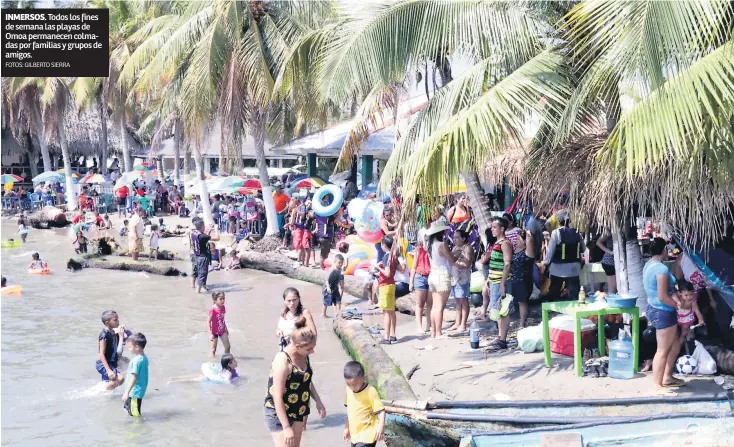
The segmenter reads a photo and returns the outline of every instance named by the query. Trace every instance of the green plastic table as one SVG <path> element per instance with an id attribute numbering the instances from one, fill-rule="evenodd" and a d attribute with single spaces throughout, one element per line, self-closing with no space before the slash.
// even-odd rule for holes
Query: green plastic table
<path id="1" fill-rule="evenodd" d="M 550 302 L 542 304 L 542 319 L 544 343 L 545 365 L 551 367 L 550 333 L 549 328 L 549 312 L 552 311 L 568 315 L 575 319 L 574 342 L 574 362 L 577 376 L 583 376 L 583 365 L 581 335 L 581 318 L 588 317 L 594 315 L 598 316 L 598 347 L 600 355 L 604 357 L 605 351 L 604 315 L 627 314 L 632 315 L 632 340 L 634 352 L 634 372 L 638 371 L 639 347 L 639 311 L 638 307 L 626 308 L 609 308 L 606 303 L 589 303 L 581 304 L 577 301 L 564 301 L 562 302 Z"/>

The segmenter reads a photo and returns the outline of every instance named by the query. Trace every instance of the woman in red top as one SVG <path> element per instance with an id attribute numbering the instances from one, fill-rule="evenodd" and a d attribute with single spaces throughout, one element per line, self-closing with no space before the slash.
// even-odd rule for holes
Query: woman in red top
<path id="1" fill-rule="evenodd" d="M 126 208 L 127 200 L 129 193 L 129 189 L 127 185 L 124 185 L 116 190 L 118 210 L 118 217 L 122 217 L 122 211 Z"/>
<path id="2" fill-rule="evenodd" d="M 463 222 L 470 218 L 469 211 L 467 207 L 467 201 L 466 196 L 463 195 L 458 198 L 456 205 L 450 208 L 447 214 L 448 219 L 450 223 L 455 224 Z"/>
<path id="3" fill-rule="evenodd" d="M 432 295 L 429 291 L 428 278 L 430 271 L 430 260 L 425 247 L 425 238 L 424 233 L 430 226 L 430 219 L 424 219 L 423 228 L 419 230 L 414 255 L 413 267 L 409 283 L 410 287 L 410 291 L 415 291 L 416 299 L 416 306 L 415 308 L 416 320 L 419 333 L 424 331 L 422 324 L 424 308 L 427 322 L 425 331 L 430 333 L 430 328 L 431 324 L 430 317 L 433 305 L 433 300 Z"/>

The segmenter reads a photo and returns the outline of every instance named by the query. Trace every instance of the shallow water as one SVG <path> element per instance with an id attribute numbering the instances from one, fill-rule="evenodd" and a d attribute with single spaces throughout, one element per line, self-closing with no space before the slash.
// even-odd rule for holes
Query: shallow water
<path id="1" fill-rule="evenodd" d="M 239 361 L 238 372 L 244 379 L 236 386 L 199 382 L 168 383 L 172 377 L 199 375 L 201 363 L 208 361 L 207 311 L 211 306 L 211 297 L 192 293 L 189 278 L 166 278 L 148 274 L 90 269 L 74 274 L 64 271 L 65 262 L 74 254 L 67 230 L 31 230 L 28 243 L 18 248 L 2 250 L 0 261 L 9 285 L 22 284 L 24 293 L 19 297 L 2 296 L 1 334 L 2 360 L 2 445 L 45 446 L 99 446 L 107 443 L 142 446 L 198 445 L 207 446 L 231 444 L 262 446 L 272 444 L 261 415 L 270 363 L 277 348 L 275 328 L 282 304 L 281 291 L 296 282 L 283 277 L 252 271 L 223 272 L 210 275 L 210 283 L 227 293 L 227 318 L 233 353 Z M 94 364 L 97 357 L 97 335 L 101 329 L 100 314 L 107 309 L 118 311 L 121 323 L 135 332 L 143 332 L 149 341 L 145 351 L 150 360 L 150 378 L 140 420 L 132 420 L 122 408 L 122 388 L 109 392 L 101 391 Z M 314 412 L 303 445 L 339 445 L 344 422 L 342 365 L 349 359 L 332 334 L 320 338 L 313 360 L 315 381 L 331 415 L 321 422 Z M 51 275 L 28 275 L 27 269 L 32 251 L 38 251 L 51 268 Z M 319 287 L 297 284 L 310 302 L 318 298 Z M 14 221 L 4 220 L 1 226 L 4 240 L 15 230 Z M 318 323 L 322 332 L 330 331 L 331 320 Z M 224 352 L 220 344 L 218 356 Z"/>

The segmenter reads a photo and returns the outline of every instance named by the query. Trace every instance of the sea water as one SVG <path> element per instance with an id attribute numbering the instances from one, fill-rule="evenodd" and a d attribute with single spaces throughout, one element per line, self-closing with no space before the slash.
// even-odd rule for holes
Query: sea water
<path id="1" fill-rule="evenodd" d="M 627 336 L 625 330 L 620 330 L 618 339 L 610 342 L 609 363 L 608 376 L 619 379 L 631 379 L 634 375 L 634 351 L 633 344 Z"/>

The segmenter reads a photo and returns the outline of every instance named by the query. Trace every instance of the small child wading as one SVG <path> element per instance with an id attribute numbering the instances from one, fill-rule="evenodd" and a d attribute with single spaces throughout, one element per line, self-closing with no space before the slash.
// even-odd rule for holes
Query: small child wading
<path id="1" fill-rule="evenodd" d="M 347 385 L 345 403 L 347 410 L 347 422 L 344 433 L 344 439 L 351 442 L 352 447 L 376 447 L 376 442 L 384 439 L 384 432 L 385 414 L 384 407 L 376 390 L 365 381 L 365 373 L 361 364 L 355 361 L 349 361 L 344 368 L 344 377 Z"/>
<path id="2" fill-rule="evenodd" d="M 149 243 L 150 245 L 150 260 L 154 261 L 157 259 L 159 251 L 159 245 L 160 231 L 158 225 L 151 225 L 151 231 Z"/>
<path id="3" fill-rule="evenodd" d="M 19 223 L 19 228 L 17 233 L 19 234 L 23 243 L 25 243 L 27 238 L 28 230 L 25 221 L 21 221 L 20 225 Z"/>
<path id="4" fill-rule="evenodd" d="M 141 416 L 142 402 L 146 392 L 148 383 L 148 359 L 144 352 L 144 349 L 147 343 L 146 337 L 141 333 L 136 333 L 128 339 L 129 348 L 135 355 L 130 364 L 127 371 L 127 388 L 122 397 L 122 401 L 126 410 L 130 416 L 137 417 Z"/>
<path id="5" fill-rule="evenodd" d="M 77 244 L 77 248 L 75 250 L 75 254 L 88 253 L 88 243 L 87 239 L 83 234 L 81 229 L 77 232 L 76 239 L 72 244 Z"/>
<path id="6" fill-rule="evenodd" d="M 210 334 L 211 347 L 209 356 L 214 357 L 216 353 L 218 338 L 221 338 L 226 355 L 230 353 L 230 344 L 228 336 L 228 332 L 225 321 L 225 315 L 226 311 L 225 304 L 225 295 L 222 291 L 218 292 L 212 293 L 212 298 L 214 303 L 209 313 L 207 324 Z"/>
<path id="7" fill-rule="evenodd" d="M 322 317 L 327 317 L 326 311 L 329 306 L 335 306 L 335 317 L 341 313 L 341 304 L 344 286 L 344 277 L 342 273 L 344 259 L 341 254 L 337 254 L 334 258 L 334 262 L 331 270 L 323 285 L 323 304 Z"/>

